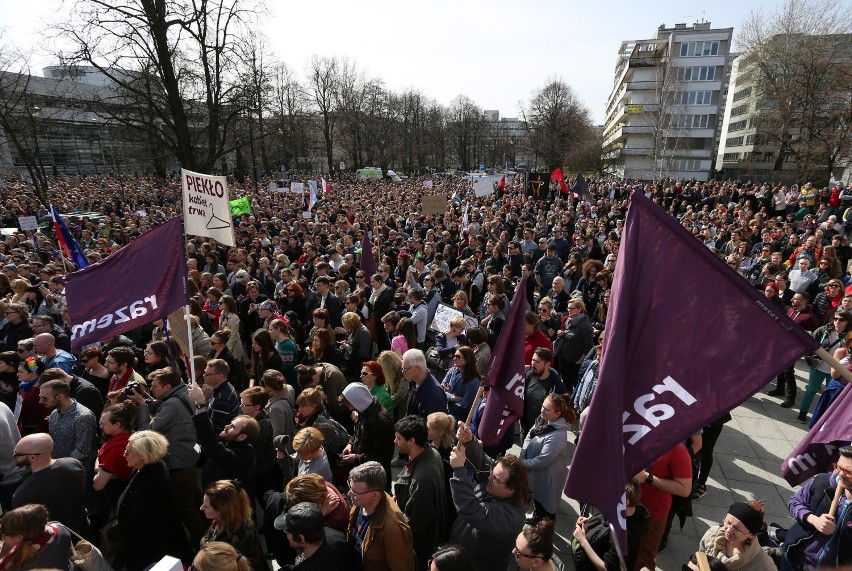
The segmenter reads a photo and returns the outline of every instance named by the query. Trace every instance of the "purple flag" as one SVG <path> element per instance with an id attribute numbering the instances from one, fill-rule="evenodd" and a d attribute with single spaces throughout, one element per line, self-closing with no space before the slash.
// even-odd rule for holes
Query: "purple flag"
<path id="1" fill-rule="evenodd" d="M 526 337 L 526 280 L 522 279 L 514 295 L 508 315 L 499 335 L 488 371 L 482 383 L 490 389 L 479 427 L 479 436 L 484 445 L 494 445 L 500 442 L 507 430 L 514 430 L 514 423 L 522 417 L 524 409 L 524 344 L 520 342 Z"/>
<path id="2" fill-rule="evenodd" d="M 98 263 L 69 276 L 66 285 L 67 304 L 71 323 L 71 343 L 74 350 L 107 337 L 124 333 L 157 319 L 166 319 L 170 313 L 188 303 L 187 284 L 187 268 L 184 260 L 183 239 L 180 216 L 144 234 L 130 244 Z"/>
<path id="3" fill-rule="evenodd" d="M 367 283 L 370 283 L 370 277 L 377 272 L 377 267 L 369 235 L 369 230 L 365 228 L 362 243 L 362 251 L 360 268 L 365 274 Z"/>
<path id="4" fill-rule="evenodd" d="M 615 275 L 598 384 L 570 468 L 565 490 L 568 496 L 596 506 L 613 525 L 622 545 L 626 547 L 624 483 L 688 436 L 750 397 L 771 379 L 794 363 L 801 355 L 818 347 L 818 343 L 754 288 L 640 192 L 634 191 L 626 219 Z"/>
<path id="5" fill-rule="evenodd" d="M 838 396 L 781 466 L 781 472 L 786 481 L 793 486 L 800 485 L 812 476 L 829 471 L 832 463 L 837 460 L 839 447 L 849 444 L 852 439 L 852 389 L 847 384 Z"/>

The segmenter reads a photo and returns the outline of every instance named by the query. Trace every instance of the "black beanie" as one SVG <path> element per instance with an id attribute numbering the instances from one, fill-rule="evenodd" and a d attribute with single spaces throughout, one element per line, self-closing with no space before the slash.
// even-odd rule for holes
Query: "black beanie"
<path id="1" fill-rule="evenodd" d="M 756 509 L 752 506 L 744 502 L 736 502 L 730 506 L 727 512 L 741 521 L 751 534 L 757 534 L 762 527 L 763 521 L 763 515 Z"/>

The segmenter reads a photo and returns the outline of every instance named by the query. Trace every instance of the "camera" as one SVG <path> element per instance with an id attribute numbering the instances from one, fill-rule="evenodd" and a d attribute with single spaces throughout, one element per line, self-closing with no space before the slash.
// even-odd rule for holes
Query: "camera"
<path id="1" fill-rule="evenodd" d="M 125 395 L 133 396 L 138 388 L 139 393 L 144 393 L 144 387 L 142 383 L 138 381 L 132 381 L 127 384 L 124 388 Z"/>

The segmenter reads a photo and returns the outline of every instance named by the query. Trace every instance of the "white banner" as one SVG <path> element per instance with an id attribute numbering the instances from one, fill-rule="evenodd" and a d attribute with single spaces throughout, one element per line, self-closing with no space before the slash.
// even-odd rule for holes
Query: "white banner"
<path id="1" fill-rule="evenodd" d="M 201 174 L 181 169 L 181 177 L 183 194 L 184 216 L 184 228 L 187 235 L 194 235 L 212 238 L 227 246 L 235 246 L 226 177 Z"/>
<path id="2" fill-rule="evenodd" d="M 17 218 L 22 231 L 33 231 L 38 229 L 38 222 L 36 216 L 22 216 Z"/>

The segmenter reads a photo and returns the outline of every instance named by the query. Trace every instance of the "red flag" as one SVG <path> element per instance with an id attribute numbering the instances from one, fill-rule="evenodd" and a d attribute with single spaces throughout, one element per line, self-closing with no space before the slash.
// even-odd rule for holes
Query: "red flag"
<path id="1" fill-rule="evenodd" d="M 695 431 L 751 397 L 757 391 L 806 352 L 817 349 L 819 343 L 731 269 L 642 193 L 633 191 L 616 268 L 598 381 L 587 419 L 575 451 L 565 488 L 567 496 L 596 506 L 614 526 L 622 545 L 626 545 L 624 483 Z M 743 351 L 743 347 L 753 347 L 756 339 L 772 339 L 755 352 Z"/>
<path id="2" fill-rule="evenodd" d="M 800 485 L 813 476 L 830 470 L 832 462 L 839 456 L 838 450 L 841 446 L 848 445 L 852 437 L 852 385 L 846 385 L 838 396 L 810 430 L 805 437 L 783 463 L 781 467 L 782 476 L 793 486 Z"/>
<path id="3" fill-rule="evenodd" d="M 521 280 L 513 298 L 508 316 L 502 328 L 495 348 L 493 360 L 483 381 L 484 385 L 491 388 L 479 426 L 479 436 L 484 445 L 494 445 L 500 442 L 507 430 L 514 430 L 514 423 L 522 417 L 524 409 L 524 344 L 518 342 L 526 337 L 526 280 Z"/>
<path id="4" fill-rule="evenodd" d="M 332 189 L 331 185 L 323 178 L 321 180 L 322 188 L 325 194 L 331 193 Z"/>
<path id="5" fill-rule="evenodd" d="M 564 179 L 564 175 L 561 167 L 557 167 L 556 169 L 552 171 L 550 181 L 559 183 L 559 188 L 562 193 L 568 196 L 569 191 Z"/>
<path id="6" fill-rule="evenodd" d="M 505 176 L 504 174 L 498 186 L 502 190 L 500 191 L 505 191 L 506 182 L 505 181 Z"/>

